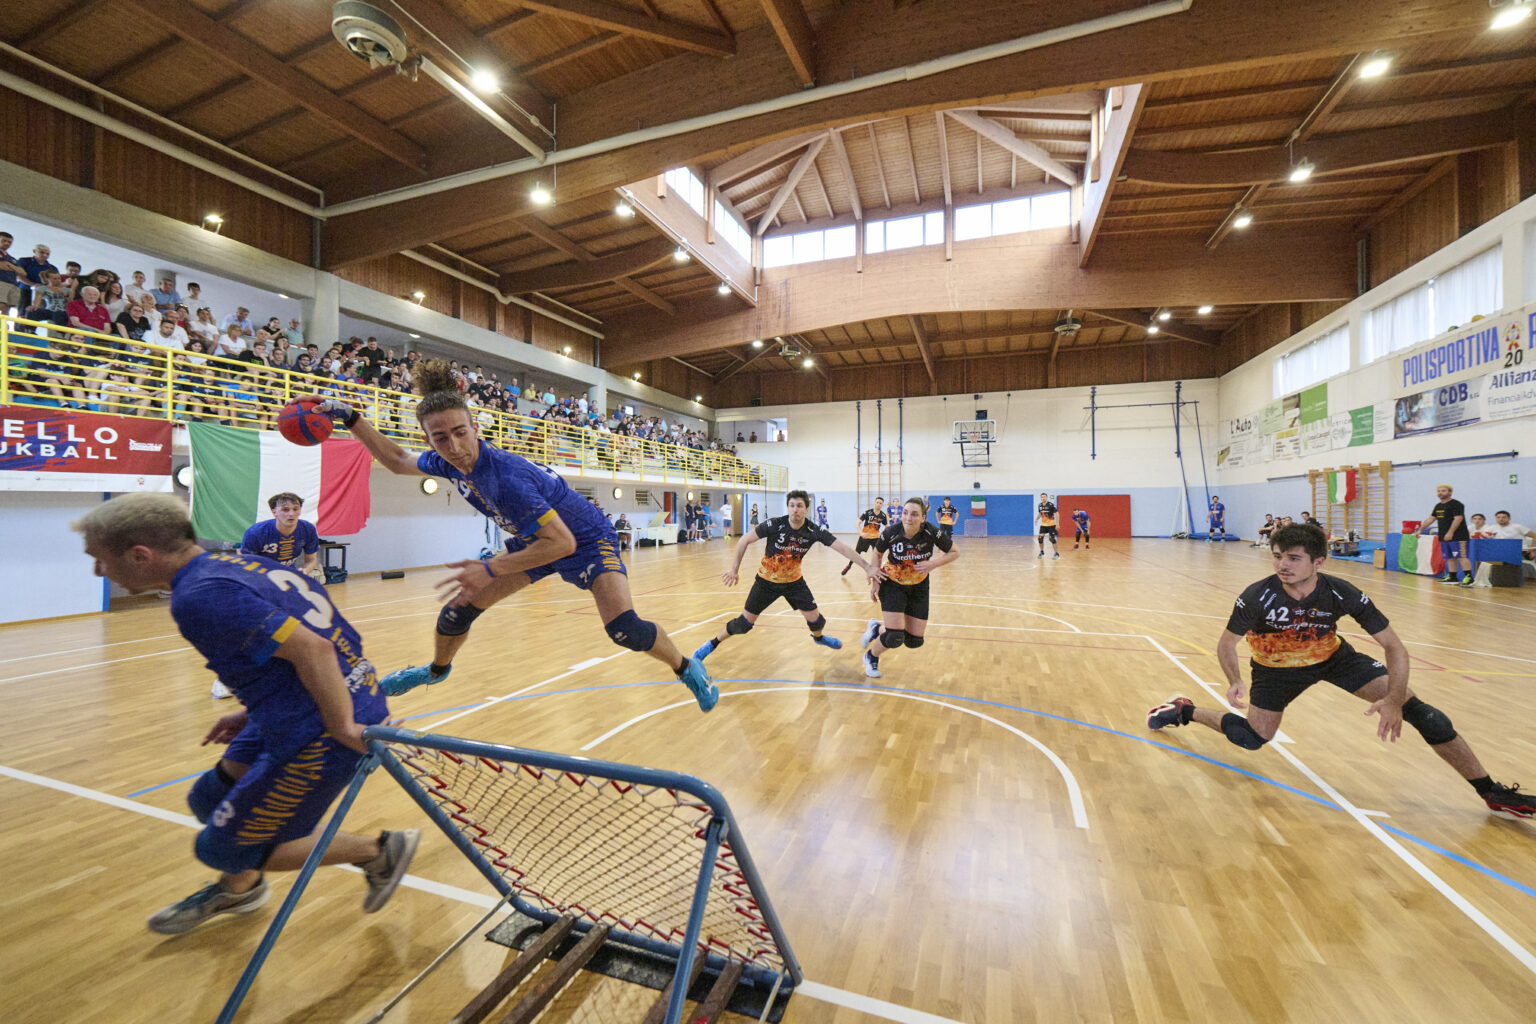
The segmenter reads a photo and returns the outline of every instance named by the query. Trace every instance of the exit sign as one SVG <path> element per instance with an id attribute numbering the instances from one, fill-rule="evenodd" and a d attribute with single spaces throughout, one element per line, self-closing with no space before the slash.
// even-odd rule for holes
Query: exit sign
<path id="1" fill-rule="evenodd" d="M 1509 484 L 1514 485 L 1518 483 L 1518 474 L 1513 474 L 1513 473 L 1509 475 Z"/>

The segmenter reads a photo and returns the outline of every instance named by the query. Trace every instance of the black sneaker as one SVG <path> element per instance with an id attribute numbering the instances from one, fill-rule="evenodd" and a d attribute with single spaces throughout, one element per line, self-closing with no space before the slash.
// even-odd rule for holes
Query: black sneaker
<path id="1" fill-rule="evenodd" d="M 1529 793 L 1520 792 L 1518 784 L 1510 786 L 1495 784 L 1493 789 L 1483 798 L 1494 815 L 1515 820 L 1536 818 L 1536 797 Z"/>
<path id="2" fill-rule="evenodd" d="M 1183 696 L 1174 696 L 1164 703 L 1149 710 L 1147 717 L 1148 729 L 1158 730 L 1168 727 L 1176 727 L 1184 725 L 1183 708 L 1193 708 L 1193 701 Z"/>
<path id="3" fill-rule="evenodd" d="M 420 828 L 396 831 L 383 831 L 380 837 L 381 853 L 373 860 L 361 865 L 369 889 L 363 907 L 365 913 L 373 913 L 382 908 L 392 895 L 405 875 L 419 843 L 421 832 Z"/>
<path id="4" fill-rule="evenodd" d="M 1473 587 L 1475 582 L 1473 575 L 1469 574 L 1465 574 L 1458 585 L 1462 587 Z"/>
<path id="5" fill-rule="evenodd" d="M 233 893 L 214 882 L 186 898 L 162 909 L 148 919 L 148 927 L 153 932 L 170 935 L 187 932 L 213 917 L 224 914 L 247 914 L 259 909 L 268 899 L 271 892 L 264 877 L 255 886 L 243 893 Z"/>
<path id="6" fill-rule="evenodd" d="M 1453 573 L 1451 574 L 1435 577 L 1435 582 L 1445 584 L 1458 584 L 1458 577 Z"/>

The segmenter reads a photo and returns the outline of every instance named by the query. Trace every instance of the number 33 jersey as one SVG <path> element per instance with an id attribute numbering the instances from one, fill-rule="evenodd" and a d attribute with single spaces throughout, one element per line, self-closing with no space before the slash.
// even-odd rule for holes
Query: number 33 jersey
<path id="1" fill-rule="evenodd" d="M 1313 591 L 1303 599 L 1290 597 L 1277 574 L 1251 585 L 1237 598 L 1226 628 L 1229 632 L 1247 637 L 1253 663 L 1267 667 L 1284 668 L 1312 666 L 1326 661 L 1339 649 L 1338 622 L 1349 615 L 1369 634 L 1376 634 L 1389 626 L 1388 618 L 1357 588 L 1343 579 L 1318 573 Z"/>

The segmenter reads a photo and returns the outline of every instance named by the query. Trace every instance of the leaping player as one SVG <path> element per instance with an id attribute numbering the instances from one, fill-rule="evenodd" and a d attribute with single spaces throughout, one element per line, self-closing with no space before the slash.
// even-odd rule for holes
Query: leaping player
<path id="1" fill-rule="evenodd" d="M 901 647 L 916 648 L 923 646 L 930 604 L 928 575 L 935 569 L 953 562 L 960 556 L 949 539 L 940 536 L 935 526 L 927 520 L 928 505 L 924 498 L 912 497 L 903 504 L 898 521 L 882 532 L 876 543 L 877 553 L 885 553 L 884 580 L 873 573 L 870 578 L 871 598 L 880 601 L 883 619 L 871 619 L 862 639 L 864 673 L 869 678 L 881 678 L 879 658 Z"/>
<path id="2" fill-rule="evenodd" d="M 958 517 L 958 510 L 953 504 L 950 497 L 946 496 L 942 504 L 937 510 L 938 532 L 941 537 L 952 540 L 954 526 Z"/>
<path id="3" fill-rule="evenodd" d="M 1226 541 L 1224 525 L 1225 507 L 1216 494 L 1211 496 L 1208 517 L 1209 525 L 1207 542 L 1214 542 L 1219 531 L 1222 542 Z"/>
<path id="4" fill-rule="evenodd" d="M 890 522 L 884 510 L 883 498 L 876 497 L 871 508 L 867 509 L 859 515 L 860 534 L 855 547 L 855 552 L 861 554 L 867 549 L 875 546 L 881 532 Z M 851 559 L 840 574 L 845 575 L 853 566 Z"/>
<path id="5" fill-rule="evenodd" d="M 725 586 L 735 586 L 745 553 L 759 538 L 767 540 L 767 546 L 741 615 L 730 621 L 718 635 L 698 648 L 692 656 L 702 663 L 727 637 L 748 633 L 766 609 L 782 596 L 792 609 L 803 613 L 815 643 L 837 651 L 842 645 L 839 639 L 823 634 L 826 623 L 802 574 L 801 561 L 814 543 L 824 544 L 860 566 L 872 582 L 885 578 L 877 563 L 873 567 L 822 526 L 813 526 L 806 520 L 810 497 L 804 490 L 791 490 L 786 496 L 787 515 L 770 519 L 744 535 L 738 543 L 732 568 L 721 576 Z"/>
<path id="6" fill-rule="evenodd" d="M 1078 549 L 1080 541 L 1085 549 L 1091 549 L 1090 524 L 1091 518 L 1086 510 L 1077 507 L 1072 514 L 1072 519 L 1075 525 L 1074 550 Z"/>
<path id="7" fill-rule="evenodd" d="M 1247 716 L 1197 705 L 1178 695 L 1148 711 L 1148 728 L 1155 730 L 1197 723 L 1224 734 L 1231 743 L 1255 752 L 1275 737 L 1287 706 L 1316 682 L 1327 682 L 1370 703 L 1364 714 L 1378 716 L 1378 737 L 1395 743 L 1405 722 L 1417 731 L 1433 751 L 1467 781 L 1495 814 L 1510 818 L 1536 818 L 1536 796 L 1493 781 L 1445 713 L 1418 698 L 1409 688 L 1410 655 L 1379 608 L 1347 580 L 1318 572 L 1327 557 L 1327 539 L 1321 528 L 1296 523 L 1273 531 L 1271 545 L 1275 574 L 1246 588 L 1237 600 L 1216 648 L 1218 659 L 1229 685 L 1225 696 L 1232 708 L 1245 709 L 1245 691 L 1237 651 L 1238 640 L 1246 635 L 1251 654 L 1251 689 Z M 1384 648 L 1384 663 L 1354 649 L 1338 635 L 1340 620 L 1349 615 Z"/>
<path id="8" fill-rule="evenodd" d="M 318 401 L 317 411 L 341 422 L 391 473 L 439 476 L 449 479 L 472 506 L 495 521 L 508 536 L 505 553 L 448 564 L 453 574 L 439 583 L 447 599 L 438 617 L 431 662 L 391 672 L 379 684 L 391 697 L 446 678 L 474 620 L 493 605 L 555 572 L 567 582 L 591 593 L 610 640 L 621 647 L 646 653 L 667 665 L 694 695 L 703 711 L 712 709 L 719 693 L 700 662 L 684 657 L 661 627 L 636 615 L 612 523 L 549 468 L 484 442 L 445 361 L 425 359 L 413 375 L 422 398 L 415 413 L 431 450 L 413 456 L 378 431 L 362 414 L 340 401 L 313 395 L 298 399 Z"/>
<path id="9" fill-rule="evenodd" d="M 1041 492 L 1037 506 L 1038 526 L 1037 538 L 1039 546 L 1038 557 L 1043 558 L 1045 542 L 1049 537 L 1054 559 L 1059 559 L 1057 519 L 1058 511 L 1056 504 L 1050 501 L 1047 492 Z"/>

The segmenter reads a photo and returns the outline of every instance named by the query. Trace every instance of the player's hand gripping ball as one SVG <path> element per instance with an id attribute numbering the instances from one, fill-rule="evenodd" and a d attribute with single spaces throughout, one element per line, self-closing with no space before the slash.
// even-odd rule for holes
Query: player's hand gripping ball
<path id="1" fill-rule="evenodd" d="M 286 440 L 301 446 L 313 446 L 326 440 L 333 431 L 333 423 L 329 417 L 315 410 L 316 402 L 305 401 L 301 402 L 291 402 L 283 407 L 277 418 L 278 430 Z"/>

